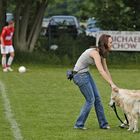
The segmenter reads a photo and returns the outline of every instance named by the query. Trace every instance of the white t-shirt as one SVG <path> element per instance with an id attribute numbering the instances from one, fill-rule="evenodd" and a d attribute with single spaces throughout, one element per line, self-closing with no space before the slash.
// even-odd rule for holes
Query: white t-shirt
<path id="1" fill-rule="evenodd" d="M 89 71 L 89 65 L 94 65 L 95 64 L 94 60 L 90 55 L 90 53 L 91 51 L 97 49 L 95 48 L 90 48 L 86 50 L 81 54 L 81 55 L 77 61 L 75 65 L 74 70 L 75 71 L 79 73 L 81 73 Z"/>

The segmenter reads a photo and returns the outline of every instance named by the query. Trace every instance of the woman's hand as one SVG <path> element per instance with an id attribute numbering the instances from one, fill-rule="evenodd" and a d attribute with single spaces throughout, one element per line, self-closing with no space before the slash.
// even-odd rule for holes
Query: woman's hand
<path id="1" fill-rule="evenodd" d="M 117 92 L 119 88 L 114 84 L 111 85 L 112 91 Z"/>

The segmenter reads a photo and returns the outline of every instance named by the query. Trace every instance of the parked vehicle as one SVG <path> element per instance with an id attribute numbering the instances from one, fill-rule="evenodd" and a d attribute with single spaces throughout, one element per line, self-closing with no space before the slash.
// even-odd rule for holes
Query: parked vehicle
<path id="1" fill-rule="evenodd" d="M 60 16 L 52 16 L 49 21 L 47 32 L 46 36 L 47 34 L 47 36 L 52 35 L 50 36 L 58 37 L 60 34 L 67 33 L 74 37 L 75 38 L 78 34 L 79 33 L 78 30 L 80 29 L 80 25 L 76 17 L 74 16 L 58 15 Z"/>
<path id="2" fill-rule="evenodd" d="M 87 36 L 95 36 L 95 34 L 96 32 L 102 30 L 100 28 L 96 27 L 96 20 L 93 18 L 89 18 L 87 22 L 86 33 Z"/>

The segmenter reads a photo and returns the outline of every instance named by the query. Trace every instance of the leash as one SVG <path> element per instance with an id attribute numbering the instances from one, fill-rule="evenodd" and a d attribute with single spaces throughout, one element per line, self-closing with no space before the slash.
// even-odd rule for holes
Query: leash
<path id="1" fill-rule="evenodd" d="M 117 117 L 121 123 L 125 125 L 129 125 L 129 122 L 127 118 L 126 114 L 124 114 L 126 122 L 127 122 L 127 124 L 122 121 L 117 112 L 116 106 L 114 102 L 112 106 L 111 106 L 113 109 Z"/>

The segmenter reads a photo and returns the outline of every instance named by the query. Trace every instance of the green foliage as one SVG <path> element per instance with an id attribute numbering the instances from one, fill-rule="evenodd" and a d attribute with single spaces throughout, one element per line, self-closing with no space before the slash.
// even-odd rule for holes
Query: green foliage
<path id="1" fill-rule="evenodd" d="M 42 64 L 47 65 L 45 64 L 50 64 L 54 65 L 61 64 L 60 59 L 57 55 L 53 54 L 50 54 L 46 52 L 45 53 L 41 52 L 35 52 L 31 53 L 25 52 L 16 52 L 15 63 L 20 64 Z"/>
<path id="2" fill-rule="evenodd" d="M 67 15 L 73 15 L 79 17 L 80 17 L 81 13 L 81 8 L 80 10 L 81 5 L 83 2 L 83 0 L 60 0 L 62 1 L 58 0 L 55 0 L 55 4 L 54 2 L 49 4 L 48 8 L 46 10 L 45 16 L 60 15 L 64 15 L 62 14 Z"/>
<path id="3" fill-rule="evenodd" d="M 62 63 L 65 65 L 70 65 L 71 63 L 71 61 L 67 54 L 65 54 L 62 58 Z"/>
<path id="4" fill-rule="evenodd" d="M 36 48 L 36 51 L 39 51 L 47 54 L 48 55 L 53 55 L 53 56 L 55 55 L 59 57 L 61 61 L 62 64 L 72 64 L 74 63 L 82 52 L 89 47 L 89 37 L 87 37 L 83 34 L 82 34 L 78 36 L 76 37 L 78 38 L 74 38 L 66 33 L 66 34 L 64 33 L 62 34 L 60 34 L 58 38 L 53 38 L 53 36 L 50 40 L 47 38 L 41 37 L 37 44 L 38 44 Z M 54 50 L 51 50 L 51 45 L 55 45 L 54 44 L 58 46 L 58 49 Z M 67 61 L 68 59 L 70 60 L 66 63 L 66 59 Z"/>
<path id="5" fill-rule="evenodd" d="M 139 16 L 140 8 L 140 1 L 138 0 L 133 1 L 125 0 L 104 0 L 106 1 L 98 0 L 86 0 L 82 6 L 83 11 L 85 11 L 86 15 L 88 15 L 91 17 L 95 17 L 97 21 L 97 26 L 104 30 L 116 30 L 133 31 L 139 31 L 140 29 L 140 14 Z"/>
<path id="6" fill-rule="evenodd" d="M 122 65 L 120 66 L 124 65 L 122 66 L 133 65 L 138 65 L 140 61 L 140 53 L 138 52 L 122 52 L 114 51 L 116 52 L 111 52 L 109 56 L 109 59 L 108 60 L 110 64 L 117 65 Z"/>

